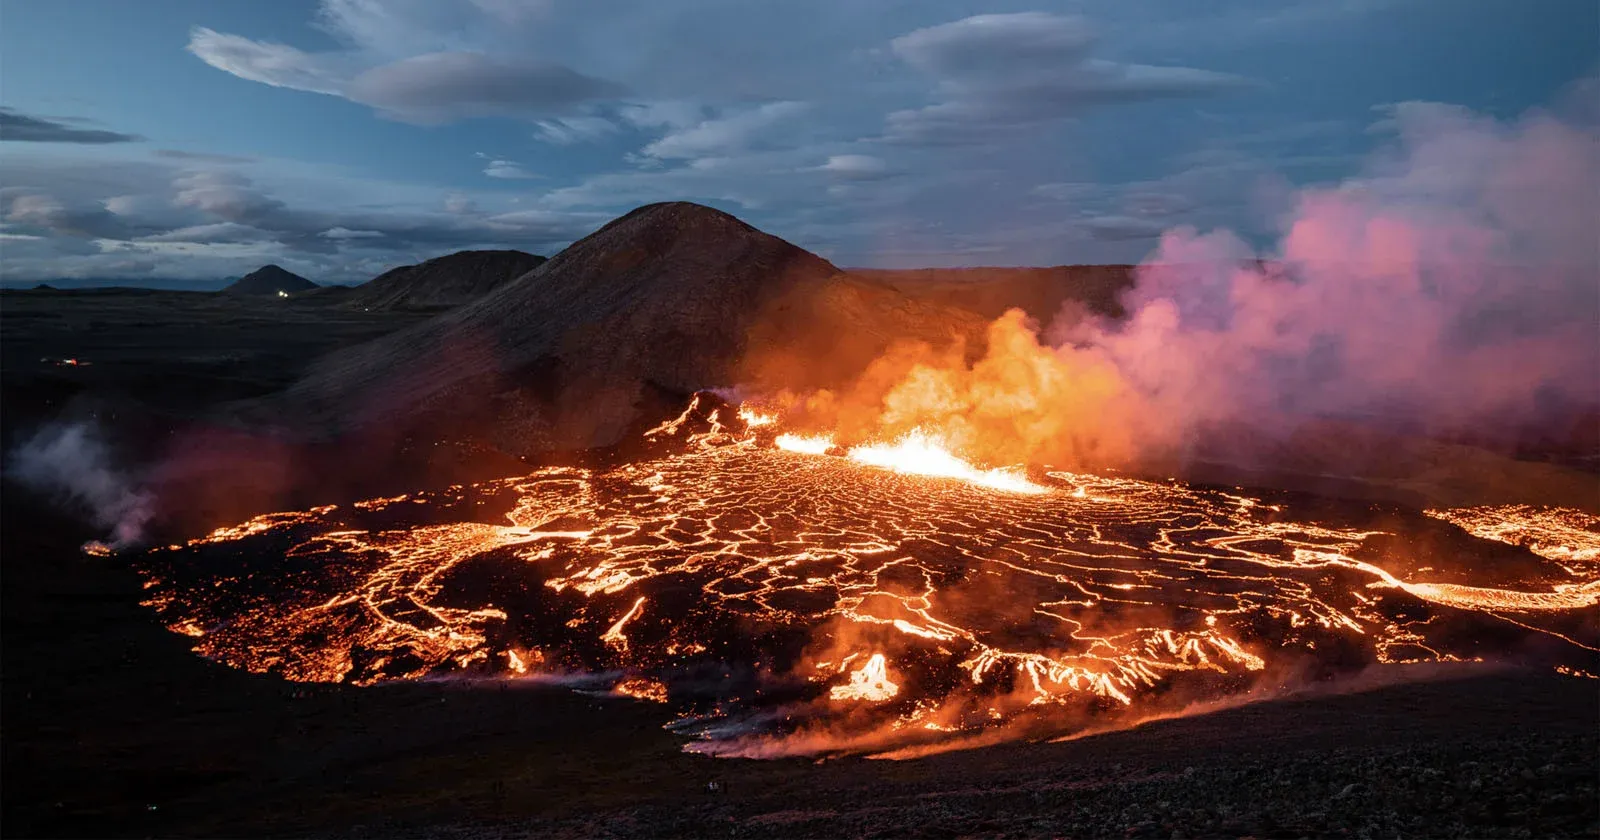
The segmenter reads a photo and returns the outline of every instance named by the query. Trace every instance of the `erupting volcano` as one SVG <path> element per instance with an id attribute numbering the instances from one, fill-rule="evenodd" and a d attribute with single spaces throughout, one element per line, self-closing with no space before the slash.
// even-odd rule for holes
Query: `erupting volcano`
<path id="1" fill-rule="evenodd" d="M 500 481 L 259 517 L 141 558 L 150 604 L 205 657 L 294 680 L 364 684 L 454 675 L 479 680 L 551 678 L 672 705 L 695 751 L 746 756 L 884 751 L 912 744 L 1005 735 L 1060 736 L 1380 664 L 1506 660 L 1590 676 L 1600 644 L 1600 520 L 1572 510 L 1523 508 L 1408 511 L 1052 469 L 1010 470 L 973 467 L 929 435 L 845 449 L 789 432 L 771 415 L 699 393 L 681 415 L 644 433 L 656 456 L 607 468 L 550 467 Z"/>
<path id="2" fill-rule="evenodd" d="M 648 4 L 636 8 L 526 0 L 324 0 L 251 4 L 14 3 L 0 32 L 0 516 L 4 827 L 8 836 L 658 837 L 1600 837 L 1600 317 L 1600 3 L 1278 2 Z M 84 51 L 117 59 L 60 72 L 52 63 Z"/>

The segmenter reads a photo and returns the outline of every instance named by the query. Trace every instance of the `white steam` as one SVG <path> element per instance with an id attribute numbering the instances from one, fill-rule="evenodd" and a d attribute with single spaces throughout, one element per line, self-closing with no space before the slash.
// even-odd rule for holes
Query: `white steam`
<path id="1" fill-rule="evenodd" d="M 1226 232 L 1171 231 L 1140 271 L 1137 285 L 1125 299 L 1131 318 L 1087 338 L 1108 353 L 1135 389 L 1153 398 L 1161 414 L 1194 422 L 1275 415 L 1361 418 L 1431 432 L 1521 432 L 1600 402 L 1600 141 L 1592 126 L 1574 124 L 1537 111 L 1509 125 L 1450 106 L 1411 104 L 1393 110 L 1399 144 L 1372 162 L 1365 174 L 1333 188 L 1304 190 L 1276 252 L 1263 267 L 1240 240 Z"/>
<path id="2" fill-rule="evenodd" d="M 87 423 L 47 425 L 12 452 L 10 472 L 13 477 L 28 486 L 86 510 L 96 525 L 107 529 L 111 548 L 117 549 L 138 543 L 142 538 L 144 528 L 153 515 L 153 497 L 139 488 L 131 478 L 112 466 L 108 449 L 93 426 Z"/>
<path id="3" fill-rule="evenodd" d="M 841 440 L 891 439 L 921 427 L 967 457 L 998 464 L 1035 463 L 1088 467 L 1168 462 L 1175 457 L 1278 459 L 1285 444 L 1319 457 L 1345 429 L 1460 440 L 1495 448 L 1549 447 L 1563 452 L 1583 443 L 1600 407 L 1600 137 L 1591 118 L 1537 110 L 1506 122 L 1450 106 L 1413 103 L 1391 109 L 1393 140 L 1355 179 L 1301 190 L 1275 247 L 1258 254 L 1230 231 L 1169 230 L 1123 297 L 1126 319 L 1086 317 L 1069 308 L 1044 335 L 1016 309 L 991 324 L 982 360 L 922 347 L 884 354 L 848 390 L 817 392 L 795 401 L 809 425 L 837 430 Z"/>

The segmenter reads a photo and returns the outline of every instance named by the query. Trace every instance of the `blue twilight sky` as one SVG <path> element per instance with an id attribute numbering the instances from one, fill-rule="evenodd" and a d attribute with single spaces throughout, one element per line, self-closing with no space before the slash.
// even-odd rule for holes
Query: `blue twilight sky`
<path id="1" fill-rule="evenodd" d="M 967 3 L 948 0 L 704 0 L 586 3 L 563 0 L 50 0 L 0 0 L 0 282 L 158 278 L 208 285 L 273 261 L 320 282 L 359 282 L 391 266 L 470 247 L 511 247 L 548 254 L 640 203 L 683 198 L 714 205 L 847 266 L 1042 264 L 1138 261 L 1168 226 L 1229 227 L 1256 241 L 1269 241 L 1297 186 L 1348 178 L 1386 137 L 1388 106 L 1414 100 L 1451 103 L 1504 119 L 1559 100 L 1600 65 L 1600 5 L 1591 0 L 1100 0 Z"/>

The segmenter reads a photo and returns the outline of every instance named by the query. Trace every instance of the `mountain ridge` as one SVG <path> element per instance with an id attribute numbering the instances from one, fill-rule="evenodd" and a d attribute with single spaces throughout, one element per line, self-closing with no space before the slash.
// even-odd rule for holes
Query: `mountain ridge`
<path id="1" fill-rule="evenodd" d="M 241 295 L 261 295 L 290 294 L 322 288 L 309 280 L 286 270 L 275 264 L 268 264 L 248 274 L 220 290 L 222 294 Z"/>
<path id="2" fill-rule="evenodd" d="M 516 250 L 463 250 L 414 264 L 393 268 L 352 289 L 342 300 L 343 305 L 373 309 L 442 309 L 469 303 L 545 263 L 545 257 Z"/>
<path id="3" fill-rule="evenodd" d="M 400 424 L 431 415 L 430 428 L 447 430 L 481 426 L 517 450 L 573 449 L 612 444 L 641 416 L 697 390 L 796 378 L 809 385 L 857 371 L 894 341 L 908 339 L 944 344 L 981 334 L 983 319 L 953 307 L 917 300 L 887 284 L 850 275 L 824 259 L 722 212 L 686 201 L 646 205 L 615 219 L 542 264 L 480 298 L 397 333 L 326 356 L 283 395 L 283 410 L 334 433 Z"/>

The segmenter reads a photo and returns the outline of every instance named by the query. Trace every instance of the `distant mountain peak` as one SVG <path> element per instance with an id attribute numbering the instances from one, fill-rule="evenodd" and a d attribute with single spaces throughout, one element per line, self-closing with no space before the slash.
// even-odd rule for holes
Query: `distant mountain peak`
<path id="1" fill-rule="evenodd" d="M 316 284 L 275 264 L 268 264 L 245 276 L 222 290 L 223 293 L 239 295 L 272 295 L 280 293 L 289 294 L 307 291 L 318 288 Z"/>
<path id="2" fill-rule="evenodd" d="M 299 417 L 319 416 L 349 431 L 370 424 L 421 428 L 433 423 L 456 434 L 486 422 L 501 445 L 523 452 L 612 445 L 638 420 L 706 388 L 781 381 L 805 386 L 839 372 L 861 369 L 894 341 L 908 340 L 943 346 L 978 335 L 984 322 L 965 312 L 915 301 L 886 284 L 853 278 L 824 259 L 715 209 L 683 201 L 639 207 L 573 244 L 538 267 L 472 301 L 401 332 L 320 358 L 284 396 L 283 407 Z"/>

